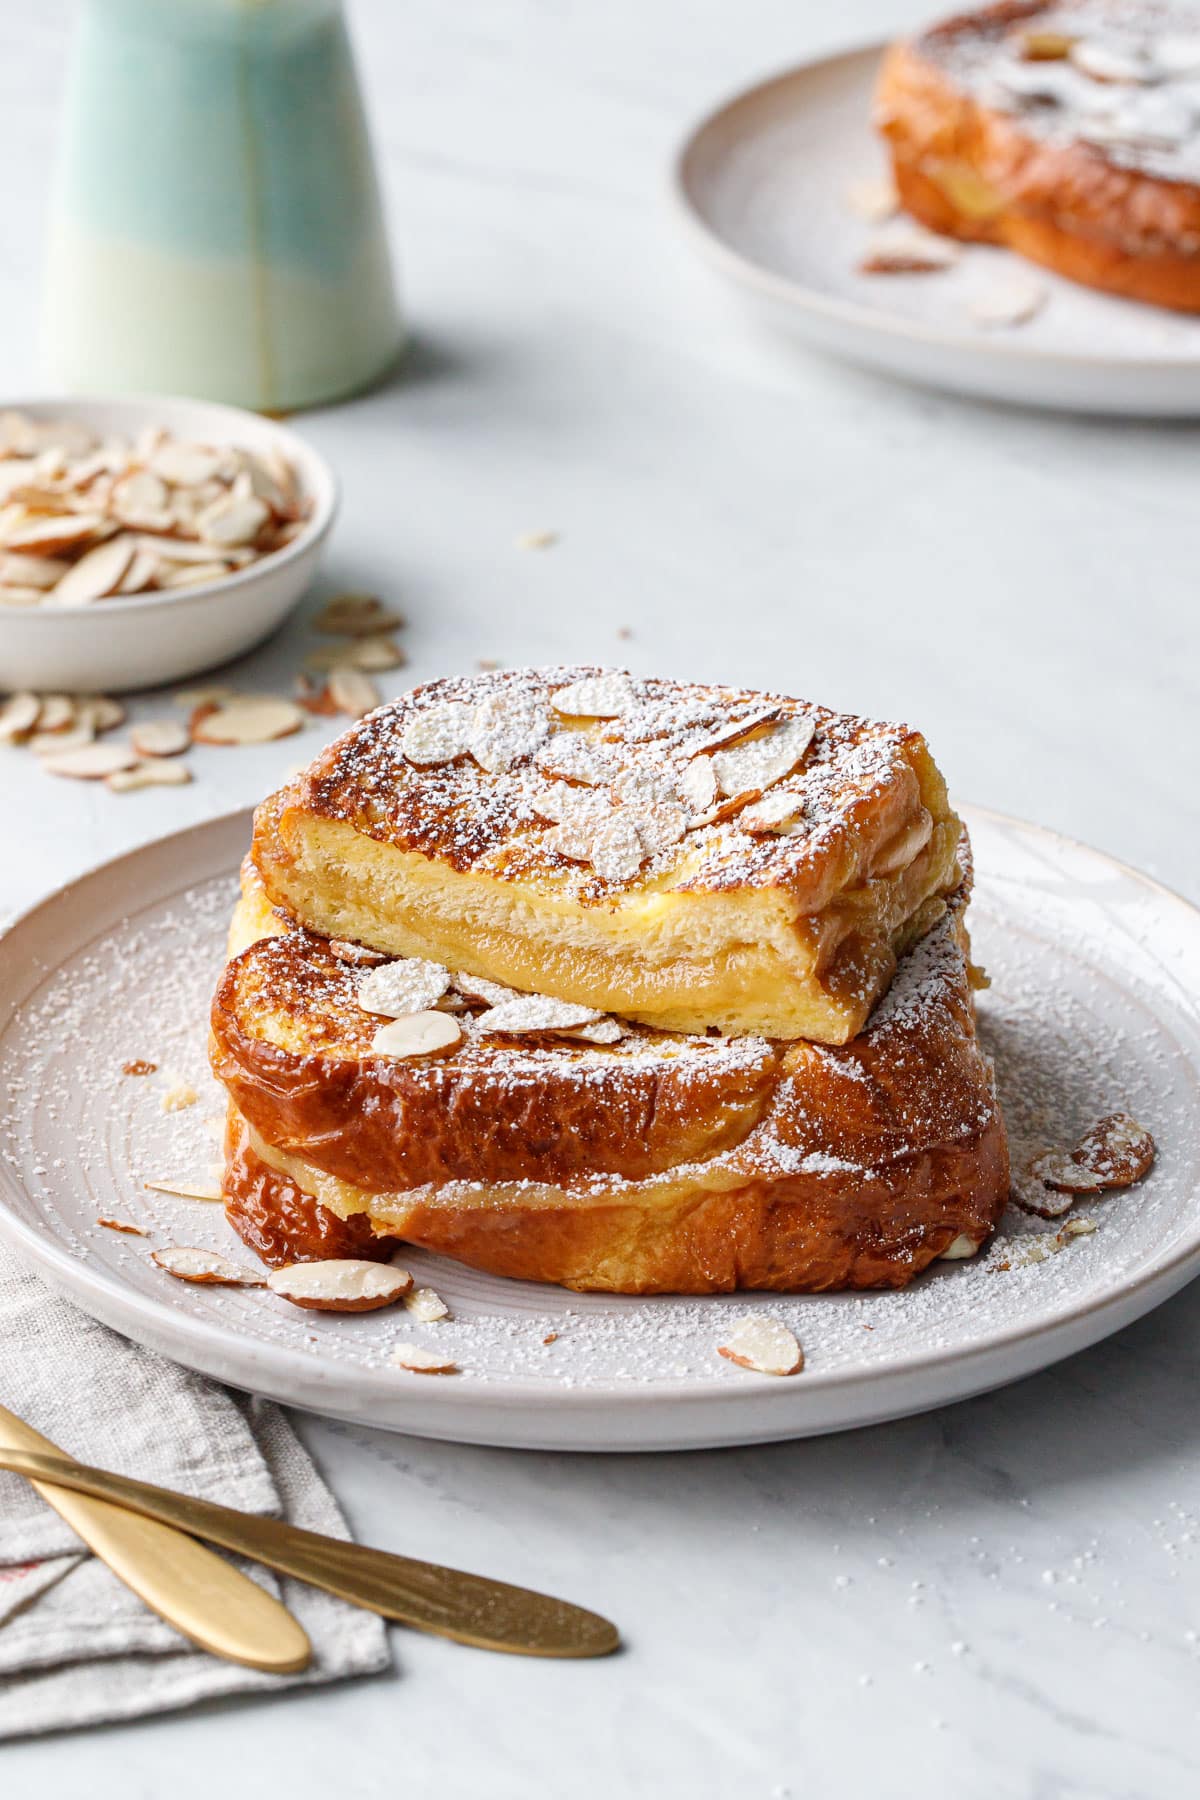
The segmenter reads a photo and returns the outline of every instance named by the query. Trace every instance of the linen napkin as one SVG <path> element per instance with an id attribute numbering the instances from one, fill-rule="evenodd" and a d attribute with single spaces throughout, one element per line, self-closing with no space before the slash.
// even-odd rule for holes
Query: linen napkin
<path id="1" fill-rule="evenodd" d="M 253 1564 L 238 1565 L 285 1602 L 305 1628 L 315 1651 L 310 1668 L 298 1675 L 274 1676 L 234 1665 L 198 1650 L 150 1611 L 94 1557 L 23 1479 L 0 1470 L 0 1739 L 123 1719 L 185 1706 L 212 1696 L 261 1692 L 383 1670 L 390 1660 L 384 1623 L 378 1617 Z M 0 1402 L 80 1460 L 252 1512 L 280 1516 L 305 1527 L 343 1538 L 349 1535 L 336 1503 L 278 1406 L 239 1396 L 135 1345 L 59 1298 L 0 1247 Z"/>

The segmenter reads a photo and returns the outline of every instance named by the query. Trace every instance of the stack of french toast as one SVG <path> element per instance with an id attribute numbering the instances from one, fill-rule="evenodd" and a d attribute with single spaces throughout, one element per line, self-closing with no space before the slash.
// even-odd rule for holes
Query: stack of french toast
<path id="1" fill-rule="evenodd" d="M 937 1258 L 972 1255 L 992 1230 L 1008 1195 L 1008 1153 L 990 1065 L 977 1040 L 965 915 L 972 881 L 968 841 L 921 734 L 781 696 L 576 668 L 500 671 L 428 684 L 364 717 L 258 809 L 225 967 L 212 1006 L 212 1065 L 229 1098 L 224 1193 L 231 1223 L 267 1263 L 389 1255 L 404 1241 L 503 1276 L 625 1293 L 901 1287 Z"/>

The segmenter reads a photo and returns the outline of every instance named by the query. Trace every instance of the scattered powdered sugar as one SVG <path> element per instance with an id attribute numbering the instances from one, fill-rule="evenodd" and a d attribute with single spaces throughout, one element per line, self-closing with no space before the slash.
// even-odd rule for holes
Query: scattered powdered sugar
<path id="1" fill-rule="evenodd" d="M 1072 924 L 1083 906 L 1078 887 L 1044 854 L 1027 879 L 986 880 L 971 917 L 976 953 L 994 979 L 980 1003 L 984 1042 L 995 1059 L 1016 1165 L 1049 1143 L 1071 1144 L 1104 1113 L 1126 1109 L 1151 1128 L 1159 1144 L 1159 1164 L 1144 1182 L 1126 1192 L 1084 1197 L 1072 1211 L 1099 1226 L 1035 1262 L 1029 1249 L 1056 1236 L 1059 1225 L 1009 1210 L 998 1235 L 978 1258 L 939 1265 L 905 1291 L 811 1296 L 741 1294 L 698 1299 L 584 1295 L 488 1277 L 417 1249 L 400 1253 L 417 1286 L 436 1289 L 453 1316 L 427 1324 L 411 1314 L 303 1315 L 260 1290 L 189 1286 L 152 1267 L 148 1251 L 183 1242 L 245 1262 L 248 1254 L 214 1205 L 147 1191 L 145 1179 L 184 1177 L 211 1166 L 220 1153 L 213 1129 L 224 1098 L 205 1070 L 206 1013 L 236 887 L 231 874 L 144 909 L 74 953 L 40 985 L 0 1036 L 0 1161 L 18 1181 L 4 1192 L 18 1214 L 95 1269 L 176 1312 L 219 1324 L 246 1344 L 299 1354 L 361 1374 L 365 1393 L 401 1377 L 388 1361 L 397 1344 L 419 1342 L 459 1364 L 458 1381 L 570 1391 L 735 1383 L 746 1378 L 715 1353 L 739 1317 L 760 1307 L 781 1320 L 804 1345 L 807 1368 L 796 1384 L 884 1368 L 912 1355 L 953 1354 L 992 1334 L 1020 1329 L 1093 1303 L 1195 1234 L 1194 1146 L 1200 1139 L 1193 1004 L 1145 925 L 1117 892 L 1091 902 L 1087 931 Z M 883 1031 L 934 982 L 945 935 L 935 932 L 918 948 L 876 1018 Z M 196 1087 L 201 1101 L 181 1113 L 162 1112 L 161 1076 L 138 1079 L 121 1071 L 141 1059 Z M 984 869 L 1006 854 L 1000 828 L 980 825 Z M 106 1231 L 97 1220 L 116 1215 L 143 1228 L 146 1239 Z M 809 1153 L 805 1166 L 839 1168 L 837 1157 Z M 600 1066 L 617 1051 L 578 1050 Z M 514 1062 L 543 1053 L 514 1045 Z"/>

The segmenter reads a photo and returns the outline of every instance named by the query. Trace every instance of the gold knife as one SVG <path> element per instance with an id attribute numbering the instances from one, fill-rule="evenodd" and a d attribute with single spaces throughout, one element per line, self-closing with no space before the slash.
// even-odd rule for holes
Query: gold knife
<path id="1" fill-rule="evenodd" d="M 281 1521 L 260 1517 L 31 1449 L 0 1445 L 0 1467 L 126 1508 L 245 1555 L 381 1615 L 468 1645 L 533 1656 L 578 1658 L 609 1654 L 620 1645 L 616 1627 L 599 1615 L 532 1590 L 318 1534 Z"/>
<path id="2" fill-rule="evenodd" d="M 86 1489 L 68 1489 L 35 1472 L 29 1475 L 36 1489 L 78 1535 L 148 1607 L 204 1650 L 238 1663 L 271 1673 L 292 1673 L 304 1669 L 311 1659 L 311 1646 L 305 1631 L 280 1602 L 215 1553 L 166 1523 L 157 1523 L 101 1498 L 88 1498 Z M 0 1466 L 14 1467 L 10 1458 L 28 1457 L 66 1468 L 73 1466 L 56 1445 L 0 1405 Z"/>

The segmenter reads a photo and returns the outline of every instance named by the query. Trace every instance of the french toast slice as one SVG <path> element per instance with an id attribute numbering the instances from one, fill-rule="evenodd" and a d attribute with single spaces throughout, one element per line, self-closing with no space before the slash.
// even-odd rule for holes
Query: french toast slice
<path id="1" fill-rule="evenodd" d="M 875 122 L 887 145 L 901 202 L 922 224 L 955 238 L 1000 244 L 1078 283 L 1164 307 L 1194 313 L 1200 303 L 1200 8 L 1183 0 L 1005 0 L 957 15 L 888 50 L 875 94 Z"/>
<path id="2" fill-rule="evenodd" d="M 907 727 L 870 721 L 781 696 L 570 668 L 504 671 L 431 683 L 372 713 L 325 750 L 305 773 L 258 808 L 252 854 L 270 901 L 316 932 L 395 955 L 423 957 L 515 987 L 610 1011 L 666 1030 L 755 1034 L 841 1043 L 860 1030 L 905 949 L 930 926 L 961 879 L 956 857 L 961 828 L 922 736 Z"/>
<path id="3" fill-rule="evenodd" d="M 617 1044 L 588 1045 L 544 1035 L 497 1041 L 468 1025 L 462 1047 L 441 1060 L 387 1058 L 370 1047 L 380 1020 L 357 1003 L 360 970 L 307 930 L 285 931 L 251 876 L 234 940 L 247 945 L 229 963 L 213 1005 L 213 1067 L 230 1097 L 225 1193 L 230 1219 L 256 1248 L 275 1222 L 272 1251 L 286 1256 L 286 1221 L 309 1207 L 503 1275 L 604 1291 L 705 1293 L 757 1287 L 792 1291 L 902 1285 L 953 1245 L 967 1253 L 990 1233 L 1008 1195 L 1007 1149 L 989 1063 L 977 1043 L 965 928 L 966 883 L 931 930 L 909 951 L 865 1031 L 848 1046 L 672 1034 L 635 1026 Z"/>

